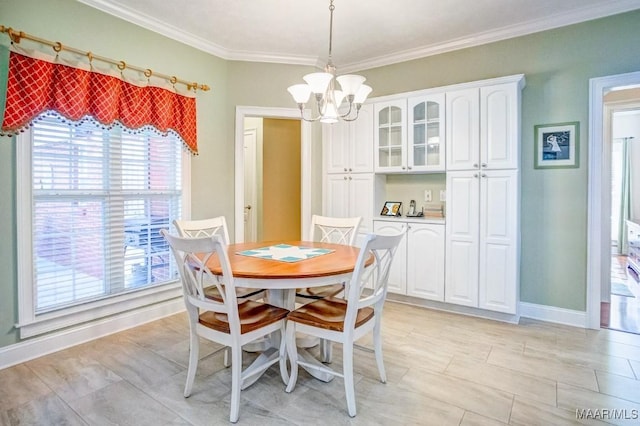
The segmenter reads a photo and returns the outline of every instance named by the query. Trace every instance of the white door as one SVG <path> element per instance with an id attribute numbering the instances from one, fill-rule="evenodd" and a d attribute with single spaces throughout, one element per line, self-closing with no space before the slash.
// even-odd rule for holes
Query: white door
<path id="1" fill-rule="evenodd" d="M 350 162 L 349 171 L 361 173 L 373 173 L 374 169 L 373 163 L 374 159 L 373 155 L 374 149 L 374 121 L 373 104 L 366 104 L 361 107 L 357 120 L 350 123 L 349 146 L 349 154 Z"/>
<path id="2" fill-rule="evenodd" d="M 256 168 L 256 153 L 257 133 L 256 129 L 247 129 L 244 134 L 244 199 L 245 203 L 244 210 L 244 242 L 252 242 L 256 241 L 257 235 L 257 191 Z"/>
<path id="3" fill-rule="evenodd" d="M 480 137 L 479 132 L 480 115 L 479 110 L 479 88 L 446 92 L 446 158 L 447 170 L 467 170 L 479 168 Z"/>
<path id="4" fill-rule="evenodd" d="M 374 189 L 374 175 L 365 173 L 355 173 L 348 176 L 349 186 L 348 206 L 349 206 L 348 216 L 351 217 L 361 216 L 362 220 L 358 232 L 360 234 L 365 234 L 373 232 L 373 218 L 372 213 L 375 207 L 373 199 Z"/>
<path id="5" fill-rule="evenodd" d="M 407 295 L 431 300 L 444 301 L 444 287 L 445 279 L 444 275 L 445 255 L 445 232 L 444 225 L 434 224 L 420 224 L 410 223 L 407 238 Z"/>
<path id="6" fill-rule="evenodd" d="M 517 256 L 518 250 L 518 171 L 514 170 L 483 171 L 480 180 L 480 240 L 479 293 L 479 308 L 515 314 L 517 306 L 519 282 L 518 260 Z"/>
<path id="7" fill-rule="evenodd" d="M 481 110 L 481 168 L 486 169 L 517 169 L 519 165 L 519 135 L 520 131 L 519 108 L 520 103 L 519 99 L 520 91 L 516 83 L 511 83 L 484 87 L 480 88 Z"/>
<path id="8" fill-rule="evenodd" d="M 324 147 L 323 148 L 325 169 L 325 173 L 345 173 L 349 172 L 350 165 L 349 158 L 349 154 L 350 122 L 340 121 L 332 124 L 323 124 L 322 126 Z"/>
<path id="9" fill-rule="evenodd" d="M 328 174 L 325 179 L 325 189 L 323 207 L 323 213 L 325 216 L 340 217 L 349 217 L 349 179 L 350 175 L 346 174 Z"/>
<path id="10" fill-rule="evenodd" d="M 479 171 L 459 171 L 455 172 L 447 172 L 447 195 L 445 277 L 445 302 L 476 307 L 478 303 L 479 242 L 478 244 L 479 224 Z"/>
<path id="11" fill-rule="evenodd" d="M 407 252 L 407 235 L 405 233 L 395 253 L 390 269 L 388 283 L 388 292 L 405 295 L 407 278 L 406 272 Z M 380 221 L 374 221 L 374 232 L 383 235 L 396 234 L 402 229 L 403 223 Z"/>

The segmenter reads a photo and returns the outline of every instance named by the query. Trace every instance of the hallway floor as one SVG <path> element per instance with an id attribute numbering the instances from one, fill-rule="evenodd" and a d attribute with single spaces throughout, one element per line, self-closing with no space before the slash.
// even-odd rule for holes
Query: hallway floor
<path id="1" fill-rule="evenodd" d="M 621 282 L 626 284 L 635 297 L 628 297 L 612 294 L 610 303 L 608 307 L 604 304 L 601 317 L 601 323 L 602 327 L 629 332 L 631 333 L 640 334 L 640 284 L 626 267 L 626 256 L 613 256 L 611 267 L 611 282 Z"/>

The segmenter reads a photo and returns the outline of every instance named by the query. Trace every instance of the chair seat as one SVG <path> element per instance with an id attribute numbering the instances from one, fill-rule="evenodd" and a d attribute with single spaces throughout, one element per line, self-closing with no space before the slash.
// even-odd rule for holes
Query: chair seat
<path id="1" fill-rule="evenodd" d="M 294 311 L 290 312 L 287 318 L 288 320 L 315 327 L 330 330 L 344 332 L 344 321 L 347 309 L 347 303 L 345 300 L 333 298 L 326 298 L 302 306 Z M 355 327 L 358 328 L 374 317 L 374 310 L 370 307 L 366 307 L 358 310 Z"/>
<path id="2" fill-rule="evenodd" d="M 329 297 L 334 297 L 341 293 L 344 289 L 344 285 L 340 283 L 336 284 L 316 287 L 302 288 L 296 290 L 296 297 L 301 297 L 311 299 L 321 299 Z"/>
<path id="3" fill-rule="evenodd" d="M 264 291 L 263 289 L 248 288 L 242 287 L 236 287 L 236 297 L 239 299 L 245 299 L 258 294 Z M 204 294 L 206 298 L 218 302 L 222 303 L 223 301 L 217 286 L 213 285 L 204 289 Z M 244 302 L 242 301 L 239 300 L 239 302 Z"/>
<path id="4" fill-rule="evenodd" d="M 249 300 L 238 305 L 238 311 L 241 329 L 241 335 L 261 328 L 285 318 L 289 312 L 288 310 L 263 303 Z M 230 333 L 228 319 L 226 314 L 207 311 L 199 315 L 199 323 L 212 329 L 225 333 Z"/>

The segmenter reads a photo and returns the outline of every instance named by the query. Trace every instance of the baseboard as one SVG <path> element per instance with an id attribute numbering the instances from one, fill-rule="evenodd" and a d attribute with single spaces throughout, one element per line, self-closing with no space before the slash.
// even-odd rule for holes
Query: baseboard
<path id="1" fill-rule="evenodd" d="M 437 310 L 482 318 L 517 324 L 519 320 L 519 315 L 492 311 L 464 306 L 441 302 L 428 300 L 419 298 L 392 293 L 388 293 L 387 300 L 408 304 L 415 306 L 424 307 Z"/>
<path id="2" fill-rule="evenodd" d="M 15 344 L 0 348 L 0 370 L 18 364 L 76 345 L 153 321 L 184 311 L 185 307 L 182 297 L 180 297 L 106 318 L 35 338 L 26 340 Z"/>
<path id="3" fill-rule="evenodd" d="M 525 302 L 521 302 L 519 303 L 521 317 L 529 318 L 548 322 L 583 328 L 588 328 L 588 322 L 587 313 L 584 311 L 579 311 L 556 307 L 529 303 Z"/>

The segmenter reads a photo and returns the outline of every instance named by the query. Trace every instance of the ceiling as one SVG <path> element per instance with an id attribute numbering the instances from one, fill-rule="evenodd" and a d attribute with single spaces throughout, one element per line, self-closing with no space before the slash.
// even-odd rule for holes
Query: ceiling
<path id="1" fill-rule="evenodd" d="M 640 8 L 640 0 L 334 0 L 333 61 L 341 73 L 386 65 L 577 23 Z M 329 0 L 201 0 L 177 1 L 155 0 L 77 0 L 83 3 L 225 59 L 323 66 L 327 61 L 329 40 Z"/>

